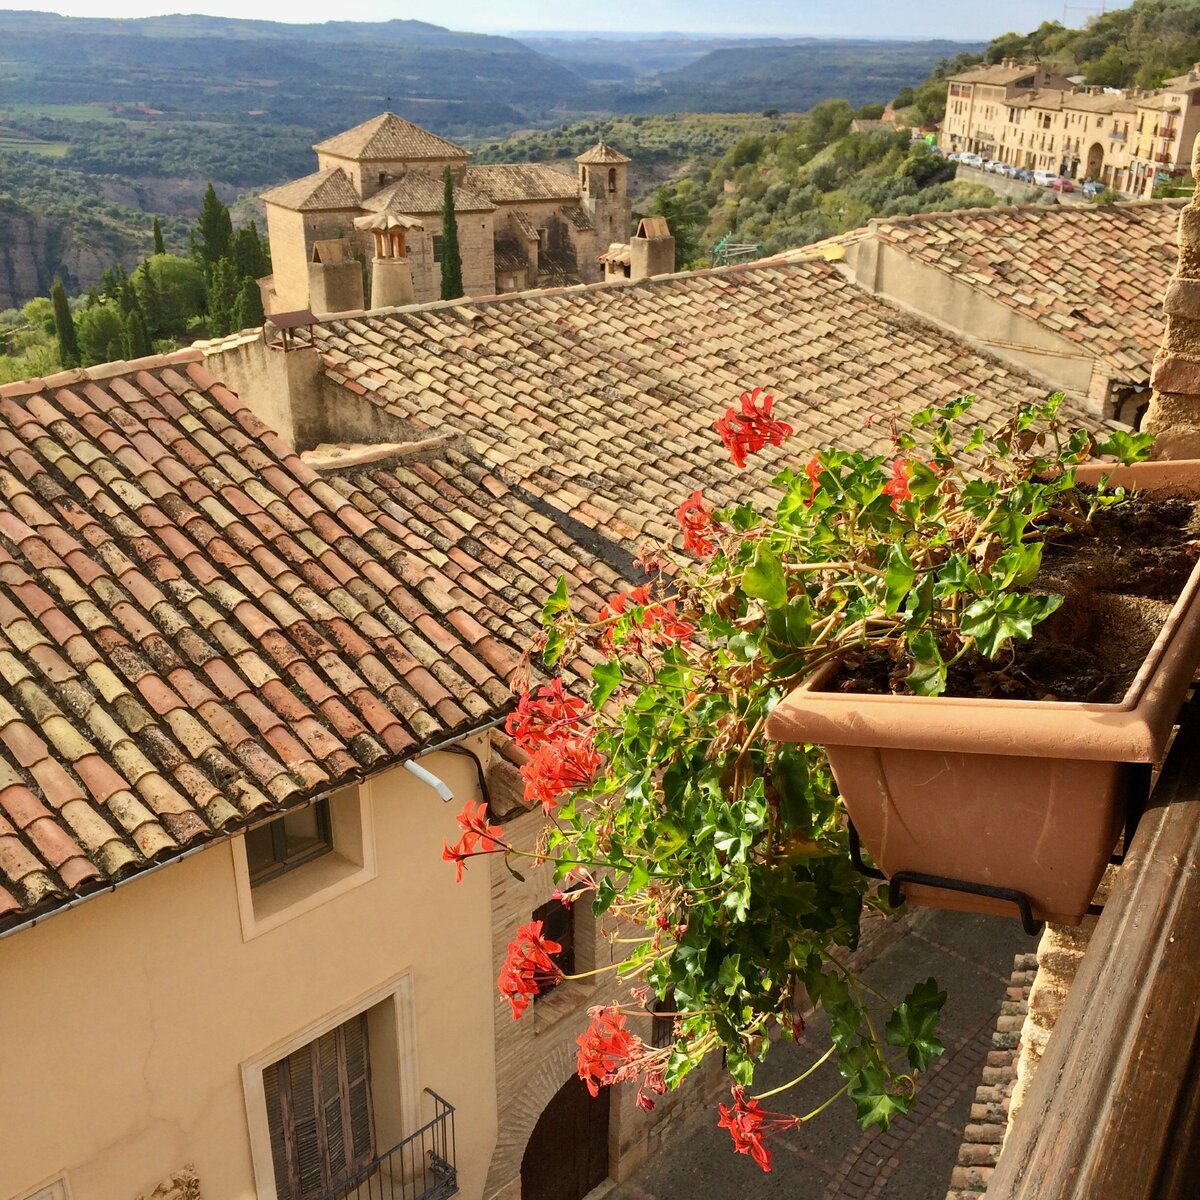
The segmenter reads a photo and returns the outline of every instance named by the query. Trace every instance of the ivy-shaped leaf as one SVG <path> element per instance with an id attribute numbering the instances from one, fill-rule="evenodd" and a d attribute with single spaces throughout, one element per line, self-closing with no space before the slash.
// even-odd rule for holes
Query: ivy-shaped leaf
<path id="1" fill-rule="evenodd" d="M 888 1045 L 905 1048 L 911 1067 L 919 1071 L 925 1071 L 932 1059 L 944 1053 L 945 1045 L 934 1035 L 940 1014 L 946 999 L 946 993 L 940 990 L 935 980 L 931 978 L 916 985 L 902 1003 L 896 1007 L 886 1026 L 885 1037 Z"/>
<path id="2" fill-rule="evenodd" d="M 960 623 L 960 631 L 963 637 L 973 638 L 981 653 L 989 659 L 994 658 L 1010 639 L 1027 640 L 1032 636 L 1033 626 L 1046 618 L 1063 603 L 1062 595 L 1041 596 L 1021 594 L 1002 593 L 978 599 L 964 611 Z"/>
<path id="3" fill-rule="evenodd" d="M 786 579 L 780 560 L 763 541 L 758 541 L 753 562 L 743 573 L 742 586 L 747 595 L 760 600 L 769 608 L 777 608 L 787 603 L 787 586 Z"/>
<path id="4" fill-rule="evenodd" d="M 622 667 L 618 659 L 600 661 L 594 665 L 591 672 L 594 685 L 589 696 L 590 703 L 595 710 L 599 711 L 615 690 L 619 687 L 622 680 Z"/>

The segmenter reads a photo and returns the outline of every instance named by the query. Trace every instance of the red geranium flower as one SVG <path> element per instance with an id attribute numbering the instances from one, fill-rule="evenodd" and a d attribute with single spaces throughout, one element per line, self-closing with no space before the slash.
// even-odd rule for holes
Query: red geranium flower
<path id="1" fill-rule="evenodd" d="M 777 446 L 794 431 L 790 425 L 771 417 L 775 397 L 769 394 L 763 395 L 761 388 L 757 387 L 750 392 L 741 394 L 740 409 L 729 407 L 724 417 L 717 420 L 714 425 L 724 444 L 730 451 L 733 462 L 740 468 L 744 467 L 747 454 L 758 452 L 768 444 Z"/>
<path id="2" fill-rule="evenodd" d="M 464 831 L 458 842 L 453 846 L 444 841 L 442 860 L 456 862 L 456 882 L 461 882 L 465 860 L 477 854 L 498 852 L 507 848 L 504 838 L 504 830 L 486 821 L 487 804 L 483 801 L 476 806 L 469 799 L 455 820 Z"/>
<path id="3" fill-rule="evenodd" d="M 577 1039 L 577 1072 L 593 1097 L 598 1096 L 600 1087 L 613 1083 L 617 1074 L 643 1053 L 645 1046 L 643 1040 L 626 1028 L 626 1018 L 614 1007 L 598 1007 L 591 1010 L 592 1020 L 589 1026 Z"/>
<path id="4" fill-rule="evenodd" d="M 813 455 L 806 465 L 805 472 L 812 486 L 812 493 L 806 502 L 806 506 L 810 507 L 813 503 L 816 491 L 820 488 L 820 480 L 819 478 L 822 467 L 818 455 Z"/>
<path id="5" fill-rule="evenodd" d="M 730 1129 L 736 1152 L 750 1155 L 765 1173 L 771 1170 L 771 1155 L 763 1143 L 768 1134 L 798 1127 L 803 1120 L 795 1115 L 766 1112 L 758 1101 L 748 1096 L 744 1087 L 735 1085 L 732 1089 L 733 1105 L 719 1105 L 720 1117 L 717 1127 Z"/>
<path id="6" fill-rule="evenodd" d="M 546 984 L 553 985 L 564 974 L 551 957 L 562 950 L 562 945 L 542 937 L 543 921 L 532 921 L 518 929 L 516 936 L 509 946 L 506 958 L 498 978 L 498 989 L 510 1006 L 515 1020 L 527 1009 L 532 998 L 541 992 Z"/>
<path id="7" fill-rule="evenodd" d="M 523 750 L 531 753 L 546 742 L 557 740 L 569 735 L 581 727 L 587 706 L 583 700 L 564 694 L 562 679 L 556 678 L 548 685 L 522 695 L 515 710 L 506 719 L 505 730 Z"/>
<path id="8" fill-rule="evenodd" d="M 892 509 L 897 511 L 899 502 L 909 499 L 911 495 L 908 484 L 909 472 L 909 465 L 906 459 L 897 458 L 891 464 L 892 474 L 891 478 L 883 489 L 883 493 L 892 497 L 891 504 Z"/>
<path id="9" fill-rule="evenodd" d="M 520 769 L 525 782 L 524 797 L 526 804 L 540 803 L 548 816 L 557 806 L 558 800 L 565 792 L 590 784 L 600 769 L 601 759 L 593 744 L 592 735 L 588 733 L 580 736 L 571 736 L 557 742 L 543 744 Z"/>
<path id="10" fill-rule="evenodd" d="M 701 490 L 697 489 L 681 503 L 678 509 L 678 518 L 684 537 L 683 548 L 701 558 L 707 558 L 713 554 L 716 547 L 710 535 L 715 528 L 710 509 L 706 508 L 703 502 Z"/>

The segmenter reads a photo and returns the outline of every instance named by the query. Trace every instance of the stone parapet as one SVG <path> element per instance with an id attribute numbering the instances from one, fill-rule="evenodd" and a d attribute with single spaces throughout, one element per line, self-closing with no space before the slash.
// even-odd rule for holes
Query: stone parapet
<path id="1" fill-rule="evenodd" d="M 1178 262 L 1176 272 L 1166 292 L 1163 305 L 1166 316 L 1166 327 L 1160 351 L 1156 357 L 1151 375 L 1152 395 L 1143 428 L 1155 436 L 1154 457 L 1165 459 L 1200 458 L 1200 197 L 1199 193 L 1181 210 L 1178 233 Z M 1193 149 L 1192 167 L 1193 177 L 1200 169 L 1200 141 L 1199 137 Z"/>

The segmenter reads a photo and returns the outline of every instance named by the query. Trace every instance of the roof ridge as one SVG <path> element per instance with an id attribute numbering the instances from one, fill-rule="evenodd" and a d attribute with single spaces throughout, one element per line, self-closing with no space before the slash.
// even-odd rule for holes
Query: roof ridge
<path id="1" fill-rule="evenodd" d="M 53 390 L 88 381 L 101 381 L 141 371 L 150 371 L 181 363 L 202 361 L 204 354 L 192 346 L 168 353 L 152 355 L 133 360 L 118 360 L 86 367 L 71 368 L 43 377 L 37 377 L 0 385 L 0 397 L 8 398 L 35 394 L 48 390 Z"/>

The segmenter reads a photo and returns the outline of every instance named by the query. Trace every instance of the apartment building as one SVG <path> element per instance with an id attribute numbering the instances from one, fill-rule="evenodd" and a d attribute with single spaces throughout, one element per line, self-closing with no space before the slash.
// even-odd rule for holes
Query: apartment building
<path id="1" fill-rule="evenodd" d="M 1022 65 L 1008 59 L 998 65 L 974 67 L 948 80 L 947 109 L 938 145 L 946 152 L 970 152 L 1023 169 L 1047 171 L 1077 179 L 1093 179 L 1130 198 L 1150 197 L 1156 183 L 1187 174 L 1191 145 L 1200 128 L 1200 64 L 1156 90 L 1081 88 L 1037 65 Z"/>

